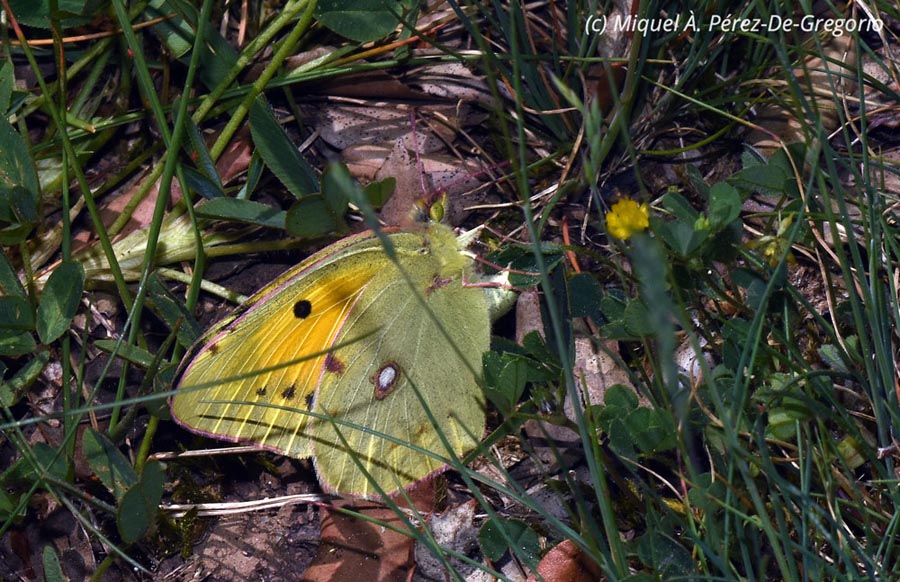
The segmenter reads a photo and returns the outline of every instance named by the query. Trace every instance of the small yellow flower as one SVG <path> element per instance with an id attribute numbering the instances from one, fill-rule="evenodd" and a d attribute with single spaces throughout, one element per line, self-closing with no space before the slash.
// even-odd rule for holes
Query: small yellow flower
<path id="1" fill-rule="evenodd" d="M 608 233 L 614 237 L 623 240 L 629 239 L 634 233 L 643 231 L 649 227 L 649 208 L 647 204 L 638 204 L 635 200 L 623 199 L 614 204 L 606 217 Z"/>

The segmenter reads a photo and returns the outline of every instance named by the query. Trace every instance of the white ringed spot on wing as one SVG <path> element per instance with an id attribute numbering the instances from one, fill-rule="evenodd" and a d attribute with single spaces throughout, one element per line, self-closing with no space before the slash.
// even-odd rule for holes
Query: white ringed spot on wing
<path id="1" fill-rule="evenodd" d="M 400 378 L 400 367 L 395 361 L 388 361 L 381 365 L 377 371 L 370 378 L 370 382 L 375 386 L 374 397 L 377 400 L 382 400 L 392 393 L 397 386 Z"/>

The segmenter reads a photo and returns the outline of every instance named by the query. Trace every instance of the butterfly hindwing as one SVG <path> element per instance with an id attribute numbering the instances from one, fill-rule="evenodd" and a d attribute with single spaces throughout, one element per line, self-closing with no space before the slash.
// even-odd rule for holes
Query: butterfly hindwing
<path id="1" fill-rule="evenodd" d="M 484 290 L 463 285 L 463 269 L 470 261 L 457 252 L 454 240 L 435 239 L 433 230 L 425 235 L 403 234 L 394 239 L 399 264 L 409 276 L 412 288 L 394 264 L 383 270 L 363 292 L 338 337 L 338 344 L 343 344 L 362 332 L 372 334 L 335 351 L 335 366 L 324 375 L 316 397 L 314 411 L 342 422 L 333 424 L 316 419 L 313 430 L 313 449 L 320 480 L 326 489 L 361 496 L 375 496 L 375 490 L 353 460 L 354 455 L 384 490 L 391 492 L 440 470 L 446 463 L 411 447 L 419 447 L 443 457 L 460 456 L 474 448 L 482 436 L 485 422 L 485 404 L 480 382 L 481 356 L 489 347 L 489 318 Z M 340 431 L 349 446 L 342 442 L 336 431 Z M 450 449 L 441 441 L 441 433 L 448 442 Z M 433 424 L 422 401 L 434 420 Z"/>

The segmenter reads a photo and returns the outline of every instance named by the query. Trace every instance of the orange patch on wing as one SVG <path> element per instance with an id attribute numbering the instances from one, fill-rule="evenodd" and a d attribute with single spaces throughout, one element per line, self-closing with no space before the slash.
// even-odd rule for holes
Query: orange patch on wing
<path id="1" fill-rule="evenodd" d="M 342 374 L 345 368 L 344 363 L 339 359 L 332 353 L 328 353 L 325 359 L 325 371 L 337 374 Z"/>

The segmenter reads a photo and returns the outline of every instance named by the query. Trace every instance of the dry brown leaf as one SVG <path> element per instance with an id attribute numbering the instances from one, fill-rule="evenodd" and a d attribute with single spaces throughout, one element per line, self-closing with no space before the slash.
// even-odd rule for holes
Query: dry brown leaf
<path id="1" fill-rule="evenodd" d="M 604 579 L 598 565 L 581 551 L 571 540 L 565 540 L 549 551 L 540 562 L 537 569 L 537 573 L 529 576 L 527 582 L 537 582 L 541 579 L 545 582 L 596 582 Z"/>
<path id="2" fill-rule="evenodd" d="M 304 107 L 305 117 L 312 119 L 311 123 L 322 139 L 335 149 L 342 150 L 352 146 L 367 144 L 391 144 L 401 137 L 408 150 L 429 153 L 442 150 L 445 143 L 453 140 L 459 128 L 471 125 L 479 118 L 473 115 L 471 108 L 464 104 L 432 104 L 415 107 L 402 103 L 366 102 L 345 103 L 333 102 Z M 425 125 L 417 120 L 439 115 L 444 123 Z"/>
<path id="3" fill-rule="evenodd" d="M 491 104 L 493 98 L 483 76 L 475 75 L 471 69 L 458 62 L 441 63 L 422 69 L 415 70 L 404 76 L 412 86 L 418 86 L 422 93 L 435 97 L 456 101 L 476 102 L 486 104 Z"/>
<path id="4" fill-rule="evenodd" d="M 301 577 L 304 582 L 401 582 L 408 579 L 414 566 L 412 558 L 414 545 L 412 538 L 376 524 L 326 508 L 323 519 L 319 549 L 314 561 Z M 351 509 L 373 519 L 404 529 L 404 524 L 392 510 L 382 505 L 369 502 L 342 500 L 334 503 L 335 507 Z M 432 481 L 425 481 L 408 492 L 420 512 L 431 511 L 434 500 L 434 487 Z"/>
<path id="5" fill-rule="evenodd" d="M 410 211 L 415 207 L 415 201 L 425 195 L 421 181 L 421 173 L 417 167 L 415 161 L 410 157 L 409 152 L 400 139 L 398 139 L 389 155 L 378 170 L 375 177 L 376 181 L 392 177 L 396 180 L 396 184 L 394 193 L 382 209 L 381 214 L 383 220 L 390 225 L 402 225 L 409 222 Z"/>
<path id="6" fill-rule="evenodd" d="M 245 126 L 239 131 L 227 146 L 216 162 L 216 171 L 223 185 L 228 184 L 238 176 L 242 174 L 248 169 L 254 148 L 250 134 L 249 126 Z"/>
<path id="7" fill-rule="evenodd" d="M 854 91 L 855 86 L 849 74 L 856 63 L 856 48 L 851 35 L 836 36 L 829 35 L 822 41 L 823 57 L 811 56 L 795 68 L 792 73 L 799 83 L 807 98 L 813 105 L 826 131 L 836 130 L 838 122 L 838 102 Z M 793 115 L 801 109 L 798 103 L 786 108 L 776 102 L 768 102 L 757 111 L 754 121 L 761 129 L 755 130 L 748 136 L 747 141 L 769 157 L 784 144 L 808 141 L 803 129 L 809 125 Z"/>

